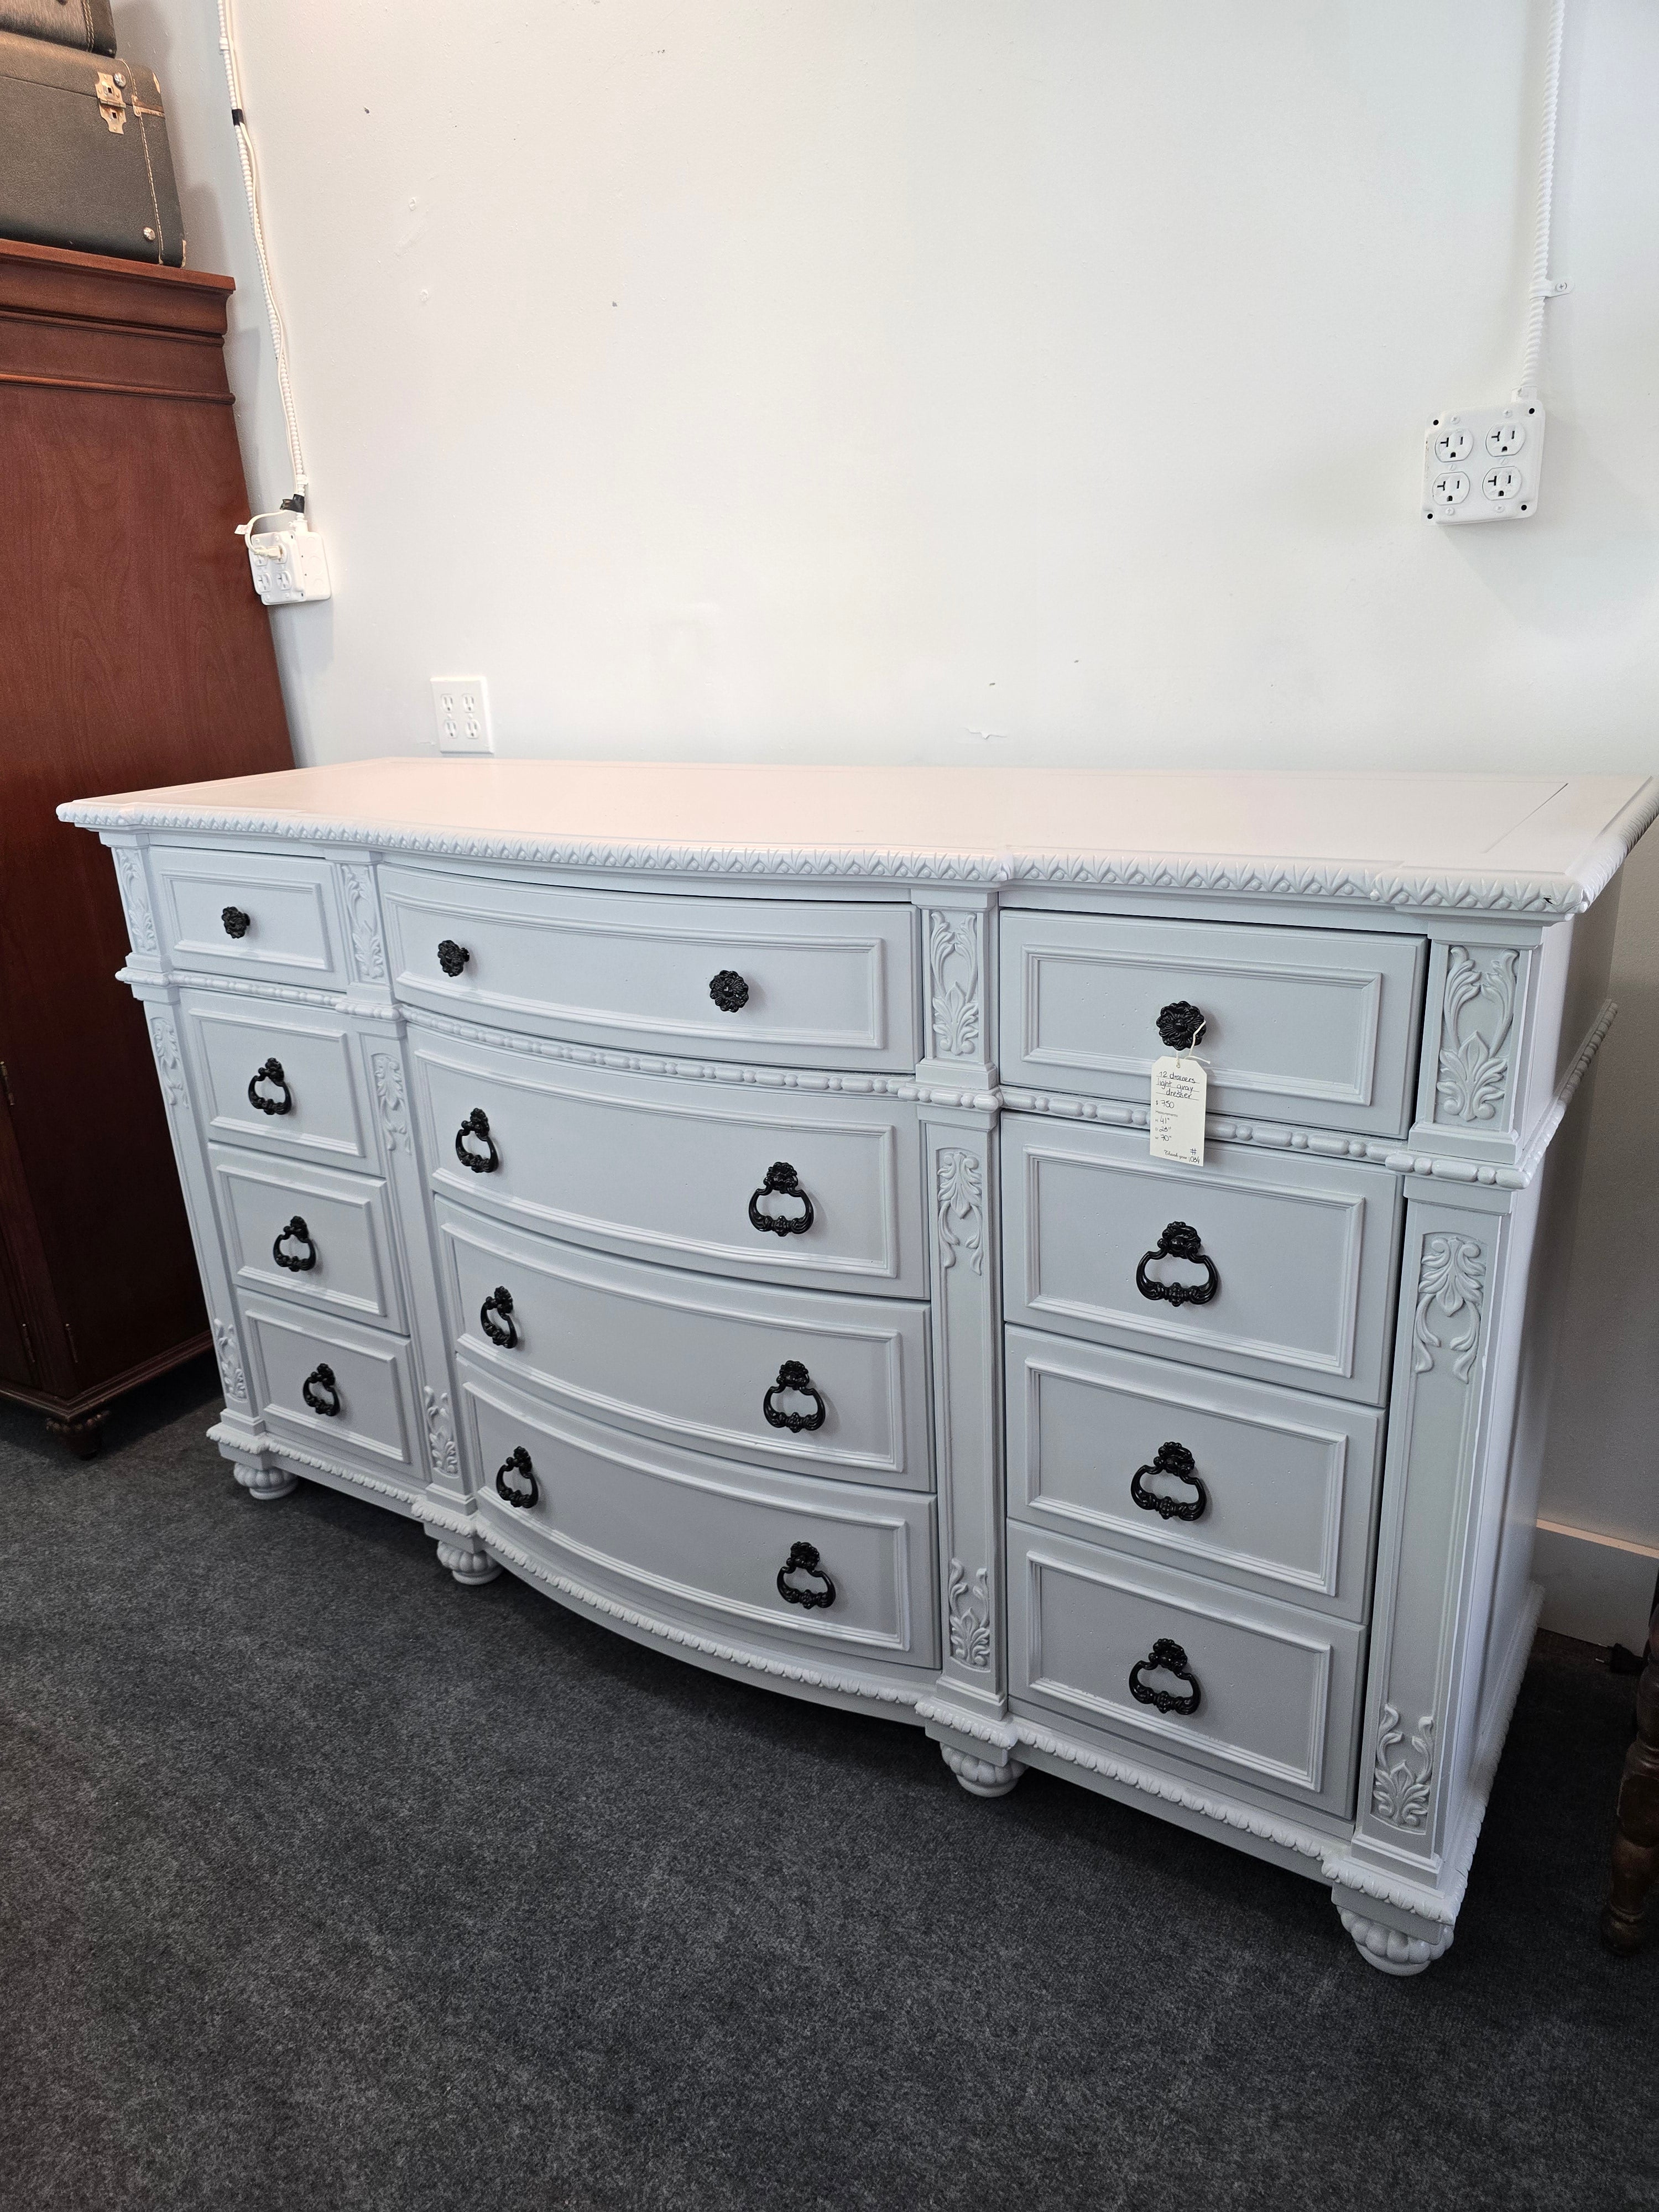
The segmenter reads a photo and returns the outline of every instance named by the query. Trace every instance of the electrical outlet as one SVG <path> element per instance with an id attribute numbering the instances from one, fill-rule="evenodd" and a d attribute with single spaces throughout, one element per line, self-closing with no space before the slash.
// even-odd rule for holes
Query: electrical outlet
<path id="1" fill-rule="evenodd" d="M 440 753 L 487 754 L 493 752 L 493 740 L 489 723 L 485 680 L 480 677 L 466 678 L 433 678 L 431 681 Z"/>
<path id="2" fill-rule="evenodd" d="M 1517 399 L 1502 409 L 1468 410 L 1433 418 L 1425 437 L 1424 518 L 1448 525 L 1529 518 L 1537 510 L 1546 418 L 1543 408 L 1534 401 Z"/>

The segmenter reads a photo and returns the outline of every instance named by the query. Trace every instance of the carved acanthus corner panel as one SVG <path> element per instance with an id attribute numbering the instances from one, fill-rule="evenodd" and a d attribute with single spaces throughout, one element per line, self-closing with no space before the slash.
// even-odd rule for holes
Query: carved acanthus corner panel
<path id="1" fill-rule="evenodd" d="M 963 1258 L 975 1274 L 985 1273 L 983 1165 L 975 1153 L 952 1147 L 938 1154 L 938 1218 L 939 1266 L 942 1273 Z"/>
<path id="2" fill-rule="evenodd" d="M 1478 1352 L 1482 1305 L 1486 1285 L 1486 1262 L 1481 1246 L 1474 1238 L 1452 1232 L 1435 1232 L 1424 1238 L 1413 1326 L 1413 1369 L 1419 1376 L 1433 1370 L 1439 1350 L 1449 1349 L 1452 1370 L 1461 1382 L 1469 1382 Z M 1436 1323 L 1443 1327 L 1454 1323 L 1443 1339 Z"/>
<path id="3" fill-rule="evenodd" d="M 950 1560 L 947 1596 L 950 1650 L 952 1659 L 974 1669 L 989 1669 L 992 1661 L 991 1606 L 988 1592 L 988 1568 L 981 1568 L 970 1575 L 961 1561 L 953 1556 Z"/>
<path id="4" fill-rule="evenodd" d="M 1371 1800 L 1373 1814 L 1380 1820 L 1400 1829 L 1420 1833 L 1425 1829 L 1432 1789 L 1435 1723 L 1432 1714 L 1421 1717 L 1411 1737 L 1408 1753 L 1395 1756 L 1405 1739 L 1397 1707 L 1385 1703 L 1381 1714 L 1381 1728 L 1375 1756 Z"/>
<path id="5" fill-rule="evenodd" d="M 1436 1121 L 1468 1125 L 1497 1121 L 1509 1086 L 1510 1046 L 1514 1021 L 1518 952 L 1508 948 L 1481 959 L 1463 946 L 1449 946 L 1437 1086 Z"/>
<path id="6" fill-rule="evenodd" d="M 978 913 L 933 909 L 927 914 L 932 1056 L 938 1060 L 979 1060 L 984 1051 L 984 1029 L 981 1005 L 983 917 Z"/>

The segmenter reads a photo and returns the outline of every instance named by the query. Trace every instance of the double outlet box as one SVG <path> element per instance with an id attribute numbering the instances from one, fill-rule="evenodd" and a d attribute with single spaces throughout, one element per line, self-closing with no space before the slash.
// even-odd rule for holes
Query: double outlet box
<path id="1" fill-rule="evenodd" d="M 1517 399 L 1502 409 L 1471 410 L 1433 417 L 1425 434 L 1423 514 L 1428 521 L 1443 524 L 1467 524 L 1526 519 L 1536 511 L 1546 421 L 1544 410 L 1535 401 Z"/>

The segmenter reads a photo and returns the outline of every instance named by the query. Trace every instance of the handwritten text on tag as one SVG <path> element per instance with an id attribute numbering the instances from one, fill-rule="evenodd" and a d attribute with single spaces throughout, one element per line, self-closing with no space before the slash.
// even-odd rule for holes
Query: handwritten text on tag
<path id="1" fill-rule="evenodd" d="M 1152 1066 L 1150 1123 L 1152 1156 L 1186 1164 L 1203 1164 L 1207 1078 L 1201 1062 L 1189 1055 L 1168 1055 L 1156 1059 Z"/>

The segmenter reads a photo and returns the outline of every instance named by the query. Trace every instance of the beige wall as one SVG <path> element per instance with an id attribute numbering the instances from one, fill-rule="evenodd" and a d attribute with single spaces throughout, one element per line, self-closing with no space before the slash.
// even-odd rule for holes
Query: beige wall
<path id="1" fill-rule="evenodd" d="M 1631 769 L 1659 766 L 1659 423 L 1651 373 L 1659 279 L 1658 12 L 1647 0 L 1574 0 L 1567 46 L 1555 267 L 1575 288 L 1550 313 L 1548 470 L 1536 522 L 1448 534 L 1417 514 L 1421 424 L 1433 407 L 1500 400 L 1514 380 L 1530 230 L 1543 0 L 239 0 L 246 79 L 335 600 L 274 617 L 300 750 L 317 760 L 430 747 L 429 676 L 483 673 L 502 752 L 636 756 Z M 1547 1510 L 1559 1522 L 1658 1547 L 1650 1097 L 1659 1073 L 1659 866 L 1638 854 L 1619 938 L 1620 1020 L 1599 1088 Z M 240 279 L 232 358 L 252 491 L 268 507 L 289 488 L 210 0 L 118 0 L 124 47 L 158 68 L 168 99 L 194 258 Z M 1577 1625 L 1634 1635 L 1626 1555 Z"/>

